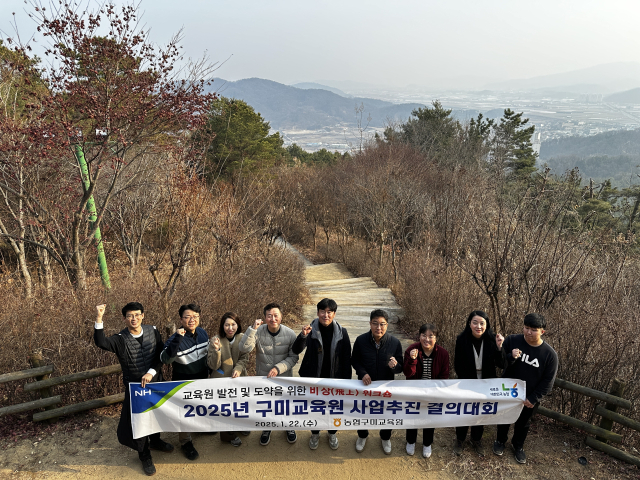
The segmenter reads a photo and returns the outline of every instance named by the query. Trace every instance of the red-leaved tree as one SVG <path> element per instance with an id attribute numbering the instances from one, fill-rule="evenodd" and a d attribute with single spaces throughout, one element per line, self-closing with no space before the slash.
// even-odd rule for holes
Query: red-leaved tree
<path id="1" fill-rule="evenodd" d="M 22 138 L 21 149 L 29 149 L 27 181 L 11 172 L 0 187 L 23 201 L 30 223 L 38 227 L 39 237 L 7 232 L 6 236 L 19 239 L 46 251 L 61 265 L 70 280 L 79 290 L 86 289 L 87 252 L 114 196 L 125 190 L 134 182 L 139 186 L 141 169 L 135 167 L 143 158 L 146 162 L 155 155 L 165 158 L 169 150 L 177 168 L 184 162 L 197 160 L 200 148 L 183 148 L 190 141 L 190 134 L 203 124 L 214 95 L 205 93 L 204 88 L 213 68 L 207 61 L 183 63 L 179 33 L 163 48 L 156 48 L 139 25 L 136 4 L 117 7 L 111 3 L 98 5 L 95 11 L 89 12 L 77 2 L 44 4 L 34 0 L 32 14 L 46 43 L 45 58 L 40 74 L 47 91 L 30 120 L 13 126 L 14 134 Z M 3 155 L 4 171 L 16 172 L 15 155 Z M 90 222 L 86 207 L 91 196 L 96 200 L 97 220 Z M 84 155 L 88 169 L 84 179 L 79 166 L 79 152 Z M 174 153 L 188 150 L 190 158 L 186 159 Z M 19 44 L 15 49 L 25 54 L 28 50 Z"/>

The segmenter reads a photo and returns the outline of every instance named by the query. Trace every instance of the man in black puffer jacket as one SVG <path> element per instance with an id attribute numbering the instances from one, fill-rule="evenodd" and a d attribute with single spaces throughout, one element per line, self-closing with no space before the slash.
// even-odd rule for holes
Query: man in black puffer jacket
<path id="1" fill-rule="evenodd" d="M 182 326 L 168 339 L 160 356 L 162 363 L 172 365 L 172 381 L 206 379 L 209 375 L 207 363 L 207 357 L 209 345 L 209 337 L 205 330 L 199 327 L 201 308 L 196 304 L 187 304 L 181 306 L 178 311 Z M 189 460 L 196 460 L 199 455 L 192 442 L 191 434 L 187 432 L 180 432 L 178 436 L 182 451 Z M 219 339 L 215 339 L 214 345 L 219 349 Z"/>
<path id="2" fill-rule="evenodd" d="M 293 353 L 300 354 L 306 347 L 306 351 L 298 374 L 302 377 L 351 379 L 351 349 L 350 340 L 346 329 L 342 327 L 334 320 L 337 309 L 337 304 L 333 299 L 324 298 L 317 305 L 318 317 L 309 325 L 303 327 L 292 348 Z M 318 448 L 320 431 L 311 431 L 309 446 L 313 451 Z M 339 445 L 335 430 L 329 432 L 329 444 L 332 449 L 337 449 Z"/>
<path id="3" fill-rule="evenodd" d="M 155 474 L 156 470 L 151 457 L 150 448 L 170 453 L 174 449 L 172 445 L 161 440 L 159 433 L 137 439 L 133 438 L 131 419 L 129 388 L 129 383 L 140 383 L 143 388 L 154 379 L 161 380 L 161 367 L 160 356 L 163 346 L 161 335 L 154 326 L 143 325 L 144 313 L 143 306 L 137 302 L 130 302 L 122 308 L 122 315 L 127 327 L 118 333 L 107 338 L 104 334 L 103 323 L 103 316 L 106 308 L 105 304 L 96 306 L 97 315 L 94 330 L 94 342 L 100 349 L 115 353 L 122 368 L 125 397 L 117 430 L 117 436 L 120 443 L 137 451 L 145 473 L 149 475 Z"/>
<path id="4" fill-rule="evenodd" d="M 357 337 L 352 351 L 352 365 L 358 376 L 365 386 L 371 384 L 372 381 L 387 380 L 393 380 L 396 373 L 402 372 L 403 366 L 403 355 L 401 343 L 398 339 L 387 333 L 388 321 L 388 314 L 383 310 L 377 310 L 370 312 L 370 331 Z M 391 454 L 391 439 L 392 429 L 382 429 L 380 433 L 384 454 Z M 368 435 L 368 430 L 358 430 L 358 439 L 356 443 L 356 450 L 359 454 L 363 451 Z"/>

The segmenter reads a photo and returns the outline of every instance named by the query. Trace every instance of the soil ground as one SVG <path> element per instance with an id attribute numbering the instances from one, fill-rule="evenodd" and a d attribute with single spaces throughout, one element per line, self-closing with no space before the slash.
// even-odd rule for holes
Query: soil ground
<path id="1" fill-rule="evenodd" d="M 192 463 L 177 449 L 169 454 L 152 452 L 157 471 L 155 478 L 180 479 L 210 478 L 223 479 L 316 479 L 325 478 L 348 479 L 394 478 L 405 479 L 509 479 L 513 478 L 561 480 L 640 479 L 640 470 L 584 446 L 584 437 L 574 430 L 556 426 L 537 416 L 526 443 L 527 465 L 517 465 L 509 448 L 501 458 L 488 451 L 484 458 L 478 457 L 467 442 L 462 457 L 455 457 L 451 448 L 455 431 L 451 428 L 436 430 L 432 458 L 421 458 L 421 438 L 419 434 L 415 457 L 406 456 L 403 430 L 395 430 L 392 437 L 393 453 L 388 456 L 384 455 L 377 432 L 371 431 L 364 453 L 355 453 L 356 431 L 339 431 L 340 448 L 334 451 L 329 448 L 326 433 L 322 431 L 320 446 L 315 452 L 308 449 L 309 432 L 299 431 L 296 444 L 288 444 L 282 432 L 273 432 L 271 443 L 265 447 L 259 445 L 259 432 L 253 432 L 247 437 L 241 436 L 243 443 L 239 448 L 221 442 L 218 434 L 198 435 L 193 439 L 201 456 Z M 119 416 L 119 407 L 111 407 L 70 418 L 51 426 L 43 426 L 19 436 L 4 435 L 0 441 L 0 479 L 105 479 L 145 478 L 135 452 L 118 444 L 115 432 Z M 486 427 L 484 443 L 490 449 L 495 433 L 495 427 Z M 162 434 L 164 439 L 178 446 L 177 433 Z M 585 457 L 588 462 L 585 467 L 578 462 L 578 457 Z"/>

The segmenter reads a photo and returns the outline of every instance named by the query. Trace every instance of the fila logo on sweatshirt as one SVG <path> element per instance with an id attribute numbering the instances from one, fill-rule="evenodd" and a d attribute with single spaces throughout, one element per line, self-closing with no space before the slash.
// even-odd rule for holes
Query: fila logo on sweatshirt
<path id="1" fill-rule="evenodd" d="M 523 362 L 527 363 L 527 364 L 537 368 L 539 367 L 539 363 L 537 358 L 530 360 L 530 358 L 528 355 L 528 354 L 523 353 L 521 357 Z"/>

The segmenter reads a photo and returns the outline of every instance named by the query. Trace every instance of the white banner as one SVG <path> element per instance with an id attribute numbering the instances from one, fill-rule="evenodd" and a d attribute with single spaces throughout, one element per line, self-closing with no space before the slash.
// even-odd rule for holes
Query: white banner
<path id="1" fill-rule="evenodd" d="M 492 424 L 509 424 L 515 422 L 521 412 L 525 398 L 525 381 L 512 379 L 462 380 L 410 380 L 378 381 L 366 386 L 359 380 L 321 379 L 283 377 L 241 377 L 234 379 L 228 378 L 150 383 L 143 389 L 137 384 L 130 383 L 130 391 L 133 433 L 135 439 L 157 432 L 186 432 L 276 430 L 334 430 L 447 427 Z"/>

